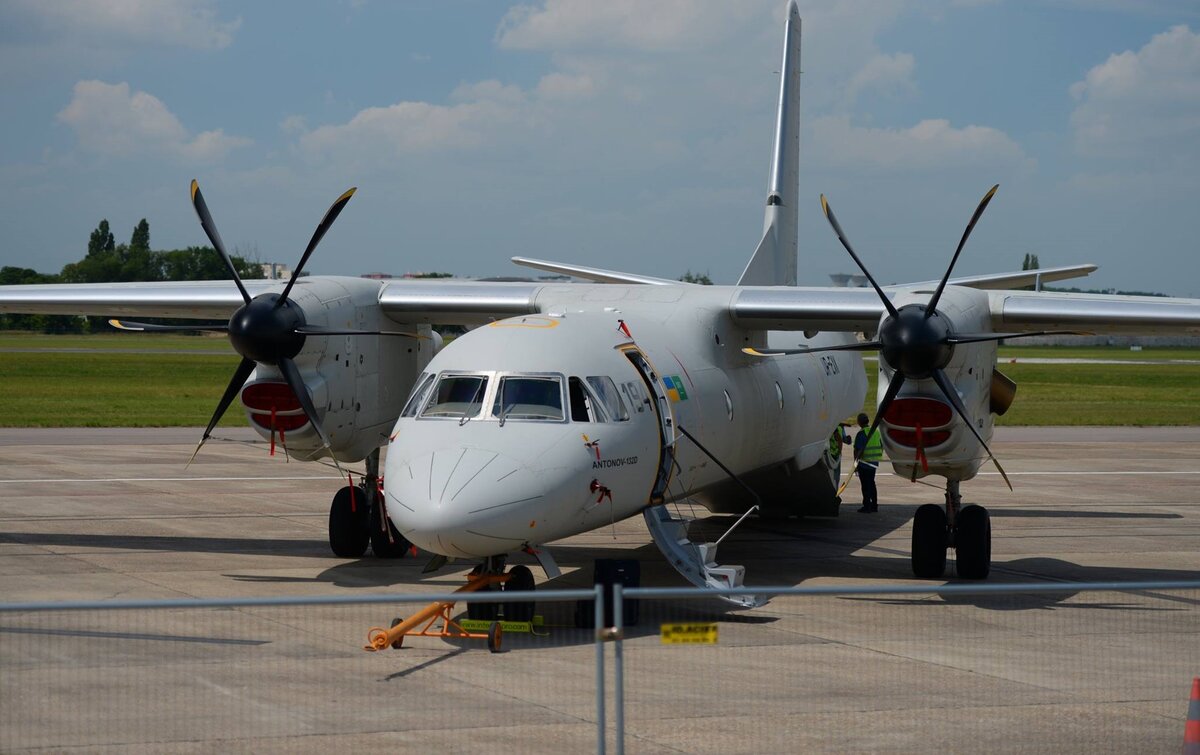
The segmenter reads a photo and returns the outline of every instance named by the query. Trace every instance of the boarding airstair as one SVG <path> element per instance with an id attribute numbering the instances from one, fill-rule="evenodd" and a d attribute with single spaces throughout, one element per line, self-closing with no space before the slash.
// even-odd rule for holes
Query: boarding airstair
<path id="1" fill-rule="evenodd" d="M 670 563 L 690 582 L 697 587 L 713 589 L 734 589 L 742 587 L 745 569 L 742 565 L 721 565 L 716 562 L 717 548 L 723 536 L 716 542 L 695 543 L 691 540 L 688 533 L 688 527 L 692 520 L 673 516 L 667 505 L 658 505 L 646 509 L 643 513 L 648 529 L 654 541 Z M 714 596 L 745 609 L 755 608 L 766 604 L 770 600 L 762 596 L 750 595 L 724 594 Z M 737 522 L 726 534 L 736 527 Z"/>

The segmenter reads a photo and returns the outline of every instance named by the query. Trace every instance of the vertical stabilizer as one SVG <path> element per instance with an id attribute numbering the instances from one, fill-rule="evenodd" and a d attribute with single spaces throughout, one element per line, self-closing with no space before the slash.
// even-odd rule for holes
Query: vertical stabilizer
<path id="1" fill-rule="evenodd" d="M 780 93 L 765 216 L 763 237 L 739 280 L 738 285 L 797 285 L 798 217 L 799 111 L 800 76 L 801 22 L 795 0 L 789 0 L 781 72 Z"/>

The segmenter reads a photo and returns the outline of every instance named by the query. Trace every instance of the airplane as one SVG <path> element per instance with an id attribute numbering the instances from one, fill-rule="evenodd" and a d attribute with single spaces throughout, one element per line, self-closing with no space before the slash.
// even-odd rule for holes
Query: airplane
<path id="1" fill-rule="evenodd" d="M 288 282 L 239 280 L 196 181 L 190 196 L 205 234 L 230 271 L 230 281 L 0 286 L 0 312 L 219 320 L 210 324 L 167 326 L 114 319 L 114 326 L 133 331 L 208 330 L 226 332 L 241 360 L 196 448 L 198 452 L 235 399 L 263 440 L 279 438 L 294 458 L 366 464 L 362 482 L 339 489 L 329 508 L 329 542 L 338 557 L 400 557 L 413 545 L 434 554 L 431 569 L 452 558 L 478 560 L 481 573 L 503 576 L 510 555 L 524 550 L 552 576 L 559 572 L 546 545 L 641 514 L 653 540 L 683 577 L 700 588 L 741 588 L 746 571 L 717 561 L 717 543 L 690 541 L 686 519 L 673 505 L 687 500 L 720 515 L 837 516 L 842 460 L 841 420 L 859 412 L 868 386 L 862 353 L 879 350 L 877 410 L 873 424 L 895 472 L 908 479 L 945 478 L 945 502 L 920 506 L 914 515 L 911 560 L 916 577 L 942 579 L 951 547 L 960 578 L 986 579 L 991 563 L 991 519 L 982 505 L 963 505 L 959 485 L 974 478 L 989 458 L 1005 474 L 988 447 L 995 421 L 1014 400 L 1016 385 L 996 368 L 997 341 L 1055 332 L 1171 334 L 1200 332 L 1200 299 L 1091 295 L 1015 289 L 1089 274 L 1094 265 L 954 278 L 953 268 L 997 187 L 978 204 L 941 279 L 881 287 L 856 252 L 823 195 L 822 213 L 872 288 L 798 286 L 799 114 L 801 23 L 796 3 L 789 1 L 763 233 L 737 285 L 704 286 L 573 264 L 513 257 L 517 264 L 583 279 L 586 283 L 383 280 L 299 274 L 355 191 L 343 193 L 324 215 Z M 528 567 L 508 568 L 509 588 L 534 589 Z M 470 326 L 468 333 L 446 344 L 432 327 L 437 324 Z M 752 608 L 766 601 L 750 594 L 722 596 L 739 608 Z M 389 449 L 380 475 L 380 448 Z"/>

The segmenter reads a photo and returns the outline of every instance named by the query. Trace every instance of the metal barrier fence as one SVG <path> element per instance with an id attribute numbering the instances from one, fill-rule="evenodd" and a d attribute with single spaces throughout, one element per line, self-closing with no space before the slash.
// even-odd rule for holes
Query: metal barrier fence
<path id="1" fill-rule="evenodd" d="M 734 613 L 708 590 L 653 588 L 490 593 L 0 604 L 0 751 L 86 747 L 168 749 L 172 747 L 252 751 L 317 749 L 335 741 L 359 751 L 410 749 L 529 751 L 690 751 L 946 750 L 1171 751 L 1182 741 L 1190 680 L 1200 673 L 1200 580 L 1181 582 L 863 587 L 742 588 L 729 594 L 768 594 L 774 602 L 756 611 Z M 464 606 L 432 614 L 425 636 L 403 637 L 403 651 L 363 652 L 369 626 L 388 628 L 396 605 L 411 618 L 427 602 L 477 605 L 478 622 L 464 620 Z M 496 610 L 512 614 L 529 601 L 539 604 L 535 621 L 505 624 L 498 655 L 488 654 L 486 636 Z M 473 638 L 442 632 L 447 620 Z"/>

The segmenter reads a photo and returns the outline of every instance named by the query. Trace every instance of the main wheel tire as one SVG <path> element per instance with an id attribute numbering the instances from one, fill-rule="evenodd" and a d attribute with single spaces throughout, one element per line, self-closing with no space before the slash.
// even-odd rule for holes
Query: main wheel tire
<path id="1" fill-rule="evenodd" d="M 358 558 L 364 555 L 369 541 L 368 520 L 366 498 L 362 490 L 347 486 L 340 489 L 335 495 L 331 504 L 328 525 L 329 543 L 334 554 L 343 558 Z"/>
<path id="2" fill-rule="evenodd" d="M 913 521 L 911 552 L 911 562 L 914 575 L 919 578 L 940 579 L 944 575 L 948 542 L 947 520 L 945 512 L 940 506 L 933 504 L 925 504 L 918 508 Z"/>
<path id="3" fill-rule="evenodd" d="M 503 634 L 503 629 L 501 623 L 497 621 L 493 621 L 488 630 L 487 637 L 487 645 L 490 652 L 495 653 L 501 652 L 501 646 Z"/>
<path id="4" fill-rule="evenodd" d="M 536 586 L 532 571 L 525 565 L 516 565 L 509 570 L 509 579 L 503 586 L 504 592 L 533 592 Z M 535 612 L 535 603 L 531 601 L 512 601 L 503 603 L 503 613 L 506 621 L 531 622 Z"/>
<path id="5" fill-rule="evenodd" d="M 389 518 L 386 522 L 387 531 L 383 529 L 380 519 L 383 515 L 382 509 L 377 507 L 373 517 L 370 532 L 370 540 L 373 553 L 376 557 L 389 559 L 402 558 L 410 549 L 411 543 L 401 535 Z M 391 538 L 389 539 L 388 532 L 390 532 Z"/>
<path id="6" fill-rule="evenodd" d="M 467 602 L 467 615 L 469 619 L 476 620 L 495 620 L 498 613 L 498 605 L 494 602 Z M 480 594 L 492 591 L 492 586 L 489 585 L 475 591 Z"/>
<path id="7" fill-rule="evenodd" d="M 955 536 L 956 562 L 956 572 L 961 579 L 984 580 L 990 573 L 991 538 L 990 516 L 984 507 L 972 504 L 964 507 L 958 515 Z"/>

